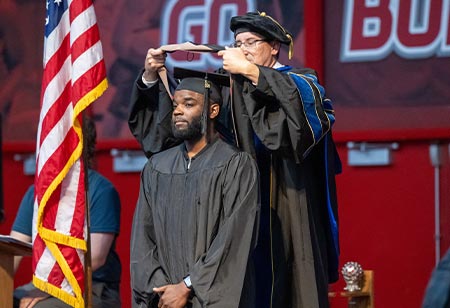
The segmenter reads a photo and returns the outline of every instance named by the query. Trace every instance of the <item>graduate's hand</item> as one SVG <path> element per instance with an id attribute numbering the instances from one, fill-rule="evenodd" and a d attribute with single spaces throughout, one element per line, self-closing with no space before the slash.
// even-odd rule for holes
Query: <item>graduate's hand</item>
<path id="1" fill-rule="evenodd" d="M 157 74 L 158 70 L 164 67 L 167 54 L 161 49 L 156 49 L 150 48 L 147 53 L 145 60 L 145 65 L 144 63 L 145 70 L 143 76 L 146 81 L 153 81 L 157 80 Z"/>
<path id="2" fill-rule="evenodd" d="M 191 290 L 187 288 L 183 281 L 177 284 L 167 285 L 152 289 L 154 290 L 152 291 L 160 294 L 160 299 L 158 304 L 158 308 L 181 308 L 185 307 L 188 301 Z"/>
<path id="3" fill-rule="evenodd" d="M 242 48 L 227 48 L 218 52 L 218 54 L 223 60 L 223 68 L 227 71 L 232 74 L 238 74 L 250 79 L 253 83 L 257 83 L 259 75 L 259 70 L 257 66 L 253 64 L 251 59 L 251 55 L 246 55 Z"/>

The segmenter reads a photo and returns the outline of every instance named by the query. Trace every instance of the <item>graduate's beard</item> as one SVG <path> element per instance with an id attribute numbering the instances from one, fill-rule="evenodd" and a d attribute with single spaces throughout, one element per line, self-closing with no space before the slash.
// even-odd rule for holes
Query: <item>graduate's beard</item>
<path id="1" fill-rule="evenodd" d="M 185 140 L 193 140 L 201 138 L 202 134 L 202 127 L 203 127 L 201 119 L 201 114 L 200 116 L 193 118 L 191 122 L 188 122 L 188 125 L 186 129 L 179 129 L 174 125 L 174 121 L 172 119 L 172 132 L 175 138 Z"/>

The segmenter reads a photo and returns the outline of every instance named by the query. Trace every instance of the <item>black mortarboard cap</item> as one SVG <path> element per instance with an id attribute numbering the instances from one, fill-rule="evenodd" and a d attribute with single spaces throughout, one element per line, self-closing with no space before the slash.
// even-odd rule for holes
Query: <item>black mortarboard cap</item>
<path id="1" fill-rule="evenodd" d="M 193 91 L 205 95 L 205 99 L 208 98 L 217 103 L 222 104 L 221 90 L 223 86 L 228 87 L 230 86 L 230 79 L 228 75 L 224 74 L 214 73 L 181 68 L 179 67 L 174 67 L 174 77 L 181 80 L 176 90 L 184 89 Z"/>
<path id="2" fill-rule="evenodd" d="M 244 15 L 239 16 L 235 16 L 231 18 L 230 27 L 231 31 L 233 31 L 235 36 L 240 33 L 245 32 L 254 32 L 262 36 L 266 39 L 272 41 L 278 41 L 283 44 L 289 45 L 289 58 L 293 57 L 292 56 L 293 50 L 293 38 L 291 33 L 287 30 L 278 22 L 273 18 L 264 12 L 249 12 Z"/>

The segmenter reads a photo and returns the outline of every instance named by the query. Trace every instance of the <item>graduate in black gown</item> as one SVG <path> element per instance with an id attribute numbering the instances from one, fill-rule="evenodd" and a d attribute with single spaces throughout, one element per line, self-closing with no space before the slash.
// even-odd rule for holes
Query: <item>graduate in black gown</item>
<path id="1" fill-rule="evenodd" d="M 214 127 L 214 120 L 219 113 L 221 101 L 220 90 L 210 81 L 214 75 L 208 73 L 208 80 L 194 77 L 184 78 L 176 89 L 172 101 L 167 92 L 159 92 L 157 84 L 149 96 L 155 104 L 172 102 L 171 122 L 173 137 L 181 143 L 162 152 L 152 155 L 145 166 L 141 175 L 140 195 L 134 216 L 131 244 L 131 281 L 134 307 L 203 307 L 244 308 L 254 306 L 254 286 L 251 254 L 256 242 L 259 213 L 259 179 L 256 163 L 250 155 L 221 140 Z"/>

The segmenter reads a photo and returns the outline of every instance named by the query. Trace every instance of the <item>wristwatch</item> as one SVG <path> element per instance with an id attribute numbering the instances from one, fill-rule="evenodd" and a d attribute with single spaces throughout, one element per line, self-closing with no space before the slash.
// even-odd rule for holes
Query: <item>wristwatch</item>
<path id="1" fill-rule="evenodd" d="M 183 281 L 184 283 L 188 289 L 192 290 L 192 285 L 190 277 L 190 275 L 189 275 L 185 277 L 184 276 Z"/>

